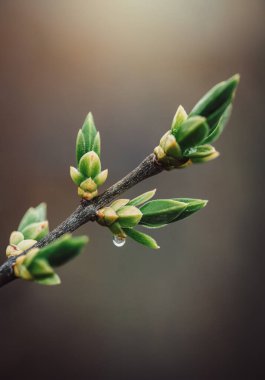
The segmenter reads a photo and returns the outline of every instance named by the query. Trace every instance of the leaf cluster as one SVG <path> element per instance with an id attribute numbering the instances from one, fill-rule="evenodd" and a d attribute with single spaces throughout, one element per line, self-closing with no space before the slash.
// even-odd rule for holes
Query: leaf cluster
<path id="1" fill-rule="evenodd" d="M 194 163 L 203 163 L 214 159 L 220 155 L 211 144 L 219 138 L 223 131 L 230 117 L 232 110 L 232 103 L 239 80 L 239 75 L 237 74 L 227 80 L 220 83 L 215 86 L 205 94 L 188 115 L 182 106 L 179 107 L 172 121 L 171 129 L 161 138 L 159 146 L 155 148 L 155 153 L 159 161 L 169 170 L 175 168 L 182 168 Z"/>

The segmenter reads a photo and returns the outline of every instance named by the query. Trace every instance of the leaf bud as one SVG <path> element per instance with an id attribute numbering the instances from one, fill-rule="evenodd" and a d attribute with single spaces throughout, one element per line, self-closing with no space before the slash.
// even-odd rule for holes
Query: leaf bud
<path id="1" fill-rule="evenodd" d="M 10 244 L 12 245 L 16 245 L 22 241 L 24 240 L 24 235 L 19 231 L 13 231 L 10 236 Z"/>

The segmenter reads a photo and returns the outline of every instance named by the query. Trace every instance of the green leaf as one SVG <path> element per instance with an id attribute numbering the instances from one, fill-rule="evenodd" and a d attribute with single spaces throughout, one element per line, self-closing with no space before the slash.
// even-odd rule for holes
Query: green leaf
<path id="1" fill-rule="evenodd" d="M 42 285 L 57 285 L 61 284 L 61 281 L 59 276 L 55 273 L 52 275 L 48 276 L 44 278 L 33 279 L 35 280 L 33 281 Z"/>
<path id="2" fill-rule="evenodd" d="M 166 137 L 163 142 L 163 146 L 160 142 L 161 149 L 162 148 L 166 155 L 172 157 L 177 158 L 181 157 L 182 153 L 181 148 L 176 139 L 170 132 Z"/>
<path id="3" fill-rule="evenodd" d="M 158 249 L 161 247 L 159 247 L 154 239 L 148 235 L 131 228 L 124 228 L 124 232 L 131 238 L 138 242 L 139 243 L 144 245 L 150 248 L 154 249 Z"/>
<path id="4" fill-rule="evenodd" d="M 82 127 L 82 131 L 84 136 L 85 142 L 85 146 L 86 152 L 92 151 L 93 146 L 95 137 L 97 133 L 97 131 L 94 122 L 93 116 L 91 112 L 87 115 L 87 116 Z"/>
<path id="5" fill-rule="evenodd" d="M 85 179 L 85 178 L 75 167 L 71 166 L 70 169 L 70 174 L 71 178 L 75 184 L 79 186 Z"/>
<path id="6" fill-rule="evenodd" d="M 122 207 L 128 204 L 129 204 L 129 199 L 119 199 L 111 203 L 110 207 L 115 211 L 119 210 Z"/>
<path id="7" fill-rule="evenodd" d="M 98 175 L 93 178 L 95 179 L 93 179 L 95 183 L 96 183 L 98 187 L 103 185 L 105 182 L 107 178 L 108 174 L 108 169 L 104 169 L 106 170 L 101 171 Z"/>
<path id="8" fill-rule="evenodd" d="M 183 150 L 194 146 L 198 145 L 205 139 L 209 132 L 209 128 L 206 122 L 206 119 L 200 116 L 189 117 L 185 122 L 183 122 L 176 132 L 175 137 L 177 141 Z"/>
<path id="9" fill-rule="evenodd" d="M 201 99 L 194 107 L 191 112 L 189 116 L 201 115 L 207 118 L 215 112 L 224 105 L 231 102 L 233 97 L 240 78 L 238 73 L 227 80 L 220 83 L 216 85 L 205 94 Z"/>
<path id="10" fill-rule="evenodd" d="M 231 102 L 229 101 L 223 104 L 223 105 L 207 118 L 207 122 L 210 129 L 210 133 L 215 129 L 221 117 L 229 105 L 231 105 Z"/>
<path id="11" fill-rule="evenodd" d="M 36 212 L 37 210 L 38 216 L 38 221 L 41 222 L 46 220 L 47 218 L 47 204 L 43 202 L 41 203 L 37 206 L 35 208 Z"/>
<path id="12" fill-rule="evenodd" d="M 232 105 L 230 104 L 225 110 L 223 114 L 221 116 L 216 126 L 210 133 L 203 142 L 204 144 L 207 143 L 211 143 L 215 141 L 219 138 L 223 131 L 230 118 L 232 111 Z"/>
<path id="13" fill-rule="evenodd" d="M 174 219 L 180 215 L 185 209 L 187 207 L 185 203 L 169 199 L 170 200 L 164 199 L 156 200 L 150 201 L 141 207 L 140 210 L 143 214 L 142 218 L 138 224 L 144 225 L 148 227 L 156 227 L 158 228 L 164 225 L 170 223 Z"/>
<path id="14" fill-rule="evenodd" d="M 100 135 L 98 131 L 96 135 L 97 136 L 95 136 L 92 148 L 93 151 L 96 152 L 99 157 L 100 157 L 101 150 L 101 146 Z"/>
<path id="15" fill-rule="evenodd" d="M 176 201 L 186 203 L 187 207 L 186 208 L 177 218 L 172 220 L 170 223 L 183 219 L 198 211 L 206 206 L 208 202 L 207 200 L 194 199 L 190 198 L 175 198 Z"/>
<path id="16" fill-rule="evenodd" d="M 189 158 L 193 158 L 204 157 L 208 156 L 216 152 L 215 148 L 213 146 L 209 145 L 199 145 L 199 146 L 192 148 L 187 149 L 184 153 L 184 156 Z"/>
<path id="17" fill-rule="evenodd" d="M 148 201 L 155 195 L 156 189 L 153 190 L 148 192 L 146 192 L 135 198 L 129 201 L 128 205 L 134 206 L 138 206 Z"/>
<path id="18" fill-rule="evenodd" d="M 101 169 L 101 163 L 99 157 L 95 152 L 91 151 L 90 151 L 84 155 L 81 159 L 79 163 L 79 169 L 82 174 L 86 177 L 89 178 L 89 177 L 93 178 L 100 173 Z"/>
<path id="19" fill-rule="evenodd" d="M 113 234 L 114 235 L 118 235 L 119 237 L 123 237 L 125 238 L 126 236 L 124 232 L 119 223 L 120 222 L 116 222 L 111 225 L 109 226 L 108 227 Z"/>
<path id="20" fill-rule="evenodd" d="M 119 216 L 119 223 L 122 228 L 126 227 L 129 228 L 134 226 L 138 224 L 142 217 L 142 213 L 137 207 L 133 206 L 124 206 L 117 211 L 117 215 Z"/>
<path id="21" fill-rule="evenodd" d="M 16 245 L 20 243 L 20 242 L 24 240 L 24 236 L 21 232 L 17 231 L 13 231 L 10 236 L 10 237 L 9 241 L 11 245 Z"/>
<path id="22" fill-rule="evenodd" d="M 33 262 L 31 262 L 29 266 L 26 266 L 26 267 L 31 275 L 35 278 L 44 278 L 48 276 L 50 276 L 54 274 L 54 270 L 53 269 L 46 260 L 40 259 L 38 260 L 33 260 Z"/>
<path id="23" fill-rule="evenodd" d="M 34 261 L 37 260 L 42 259 L 46 260 L 52 267 L 56 267 L 64 264 L 79 254 L 84 246 L 88 242 L 88 238 L 85 236 L 75 237 L 71 237 L 71 234 L 67 234 L 62 237 L 56 241 L 40 249 L 36 256 L 35 255 Z"/>
<path id="24" fill-rule="evenodd" d="M 178 129 L 182 123 L 186 120 L 188 116 L 184 108 L 180 105 L 177 110 L 172 122 L 171 129 L 172 134 L 175 135 Z"/>
<path id="25" fill-rule="evenodd" d="M 86 148 L 84 135 L 81 129 L 80 129 L 77 135 L 76 146 L 76 154 L 77 166 L 81 158 L 86 152 Z"/>
<path id="26" fill-rule="evenodd" d="M 33 223 L 29 225 L 23 229 L 21 231 L 24 236 L 24 239 L 28 239 L 39 240 L 41 239 L 48 234 L 49 230 L 47 221 L 45 221 L 43 222 Z"/>
<path id="27" fill-rule="evenodd" d="M 198 163 L 203 163 L 208 162 L 220 156 L 219 152 L 215 151 L 213 153 L 206 156 L 204 156 L 198 157 L 200 156 L 190 158 L 192 162 L 193 163 L 197 164 Z"/>
<path id="28" fill-rule="evenodd" d="M 44 203 L 42 203 L 35 208 L 32 207 L 28 209 L 26 213 L 24 215 L 18 227 L 18 231 L 22 232 L 23 229 L 29 225 L 33 223 L 41 222 L 45 220 L 46 218 L 46 204 Z"/>

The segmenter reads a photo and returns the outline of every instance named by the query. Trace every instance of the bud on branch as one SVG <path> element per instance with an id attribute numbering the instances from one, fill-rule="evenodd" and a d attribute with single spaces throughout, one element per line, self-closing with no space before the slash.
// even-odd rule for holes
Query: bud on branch
<path id="1" fill-rule="evenodd" d="M 219 154 L 214 147 L 208 144 L 217 140 L 220 136 L 231 115 L 232 107 L 232 103 L 239 80 L 238 74 L 225 81 L 218 84 L 205 94 L 188 115 L 182 106 L 179 106 L 172 122 L 171 129 L 161 138 L 159 146 L 155 148 L 154 152 L 159 162 L 168 170 L 176 168 L 184 168 L 193 163 L 202 163 L 207 162 L 219 156 Z"/>

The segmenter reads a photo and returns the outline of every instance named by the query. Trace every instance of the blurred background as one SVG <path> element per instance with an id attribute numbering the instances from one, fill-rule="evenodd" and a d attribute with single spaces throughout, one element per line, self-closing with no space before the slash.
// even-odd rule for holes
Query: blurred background
<path id="1" fill-rule="evenodd" d="M 264 183 L 263 157 L 264 125 L 264 1 L 154 0 L 2 1 L 0 5 L 0 124 L 1 128 L 0 149 L 1 184 L 0 221 L 1 262 L 5 261 L 5 250 L 10 232 L 16 228 L 21 217 L 28 207 L 46 200 L 51 229 L 64 219 L 80 202 L 69 176 L 69 166 L 75 162 L 75 138 L 88 111 L 92 111 L 102 138 L 102 163 L 110 172 L 106 186 L 112 184 L 133 169 L 157 144 L 161 136 L 169 127 L 178 105 L 182 104 L 188 111 L 211 86 L 237 72 L 242 76 L 230 123 L 215 147 L 221 152 L 220 158 L 206 165 L 192 167 L 186 170 L 166 172 L 144 181 L 125 195 L 132 197 L 156 187 L 158 197 L 191 197 L 209 199 L 208 206 L 193 217 L 152 233 L 162 248 L 154 252 L 129 240 L 123 248 L 114 247 L 109 231 L 92 223 L 79 230 L 78 234 L 89 234 L 91 241 L 82 255 L 59 271 L 63 285 L 51 288 L 17 280 L 0 290 L 0 375 L 2 379 L 138 379 L 143 380 L 200 379 L 264 379 L 264 240 L 263 209 Z"/>

